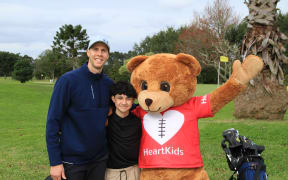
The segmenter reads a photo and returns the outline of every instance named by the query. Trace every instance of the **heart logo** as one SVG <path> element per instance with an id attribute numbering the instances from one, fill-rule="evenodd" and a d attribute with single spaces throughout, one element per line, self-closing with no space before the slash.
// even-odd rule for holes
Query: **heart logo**
<path id="1" fill-rule="evenodd" d="M 147 113 L 144 117 L 143 122 L 144 128 L 149 135 L 157 142 L 161 145 L 165 144 L 168 140 L 169 140 L 179 131 L 182 126 L 184 122 L 184 115 L 181 113 L 175 110 L 168 110 L 170 111 L 166 111 L 163 115 L 163 117 L 161 113 Z"/>

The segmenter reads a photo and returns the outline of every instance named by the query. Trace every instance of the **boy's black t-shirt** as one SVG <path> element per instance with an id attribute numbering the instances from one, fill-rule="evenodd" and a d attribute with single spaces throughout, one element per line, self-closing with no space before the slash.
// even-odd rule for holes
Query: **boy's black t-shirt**
<path id="1" fill-rule="evenodd" d="M 141 136 L 142 132 L 141 120 L 132 113 L 130 112 L 128 116 L 124 118 L 119 117 L 115 112 L 110 116 L 108 118 L 108 124 L 107 131 L 108 139 L 109 153 L 109 157 L 107 167 L 110 168 L 115 169 L 126 168 L 138 164 L 138 160 L 140 141 Z"/>

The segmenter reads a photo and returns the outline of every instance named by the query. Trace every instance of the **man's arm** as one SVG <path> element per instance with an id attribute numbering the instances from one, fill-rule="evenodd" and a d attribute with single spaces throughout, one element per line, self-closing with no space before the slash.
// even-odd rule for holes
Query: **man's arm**
<path id="1" fill-rule="evenodd" d="M 69 104 L 70 94 L 70 90 L 68 81 L 64 78 L 60 78 L 56 83 L 54 89 L 51 99 L 47 117 L 46 130 L 46 141 L 49 158 L 50 162 L 50 166 L 54 166 L 62 164 L 60 145 L 60 136 L 59 132 L 61 131 L 60 127 L 61 121 L 66 111 Z"/>

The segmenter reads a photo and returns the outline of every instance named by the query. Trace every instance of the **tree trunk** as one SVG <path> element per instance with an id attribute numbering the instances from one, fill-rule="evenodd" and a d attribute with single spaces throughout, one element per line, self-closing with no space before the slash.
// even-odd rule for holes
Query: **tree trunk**
<path id="1" fill-rule="evenodd" d="M 265 64 L 263 71 L 253 80 L 247 86 L 246 90 L 235 99 L 235 107 L 234 116 L 238 118 L 273 119 L 283 119 L 283 118 L 288 106 L 288 93 L 285 86 L 283 85 L 284 75 L 281 65 L 288 62 L 288 58 L 284 54 L 285 49 L 282 43 L 283 41 L 287 40 L 287 37 L 279 31 L 279 28 L 275 26 L 276 18 L 276 6 L 279 0 L 273 0 L 269 1 L 265 0 L 250 0 L 246 3 L 249 9 L 248 26 L 248 30 L 245 36 L 242 45 L 241 54 L 244 59 L 247 55 L 252 54 L 256 55 L 262 58 Z"/>
<path id="2" fill-rule="evenodd" d="M 263 119 L 276 120 L 283 119 L 285 113 L 288 105 L 288 94 L 286 88 L 282 85 L 277 84 L 276 82 L 272 82 L 268 80 L 264 80 L 265 76 L 269 76 L 270 74 L 269 70 L 263 70 L 254 80 L 254 86 L 249 84 L 244 92 L 237 96 L 234 101 L 234 105 L 235 109 L 234 112 L 234 116 L 237 118 Z M 264 82 L 270 88 L 270 92 L 267 91 L 263 84 Z"/>

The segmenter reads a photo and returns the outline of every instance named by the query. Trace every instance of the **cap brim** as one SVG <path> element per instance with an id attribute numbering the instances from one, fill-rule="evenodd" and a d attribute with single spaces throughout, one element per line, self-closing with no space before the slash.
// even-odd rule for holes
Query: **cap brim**
<path id="1" fill-rule="evenodd" d="M 88 49 L 91 49 L 94 45 L 99 43 L 103 44 L 107 47 L 108 51 L 110 51 L 110 47 L 109 46 L 106 42 L 102 41 L 95 41 L 95 42 L 90 45 L 89 45 Z"/>

